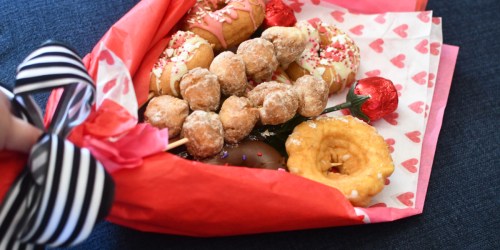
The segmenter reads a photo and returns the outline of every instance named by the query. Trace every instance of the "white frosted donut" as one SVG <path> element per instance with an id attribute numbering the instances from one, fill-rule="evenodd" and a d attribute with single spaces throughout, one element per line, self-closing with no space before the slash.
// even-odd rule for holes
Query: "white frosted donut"
<path id="1" fill-rule="evenodd" d="M 172 37 L 168 45 L 152 69 L 150 81 L 150 90 L 154 92 L 157 95 L 161 95 L 168 94 L 176 97 L 180 97 L 179 83 L 183 75 L 187 73 L 190 70 L 197 67 L 208 68 L 214 57 L 213 49 L 209 43 L 204 39 L 191 32 L 177 31 Z"/>
<path id="2" fill-rule="evenodd" d="M 308 22 L 302 21 L 297 23 L 296 27 L 300 29 L 307 38 L 308 42 L 303 52 L 298 59 L 290 64 L 286 72 L 293 81 L 302 76 L 308 74 L 321 77 L 329 84 L 330 88 L 329 93 L 332 94 L 340 91 L 354 82 L 360 63 L 360 52 L 358 47 L 348 35 L 333 25 L 329 25 L 318 20 Z"/>

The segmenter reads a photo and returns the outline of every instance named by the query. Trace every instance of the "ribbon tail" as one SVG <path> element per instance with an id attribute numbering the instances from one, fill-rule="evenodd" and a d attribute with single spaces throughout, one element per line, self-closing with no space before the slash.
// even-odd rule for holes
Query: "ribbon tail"
<path id="1" fill-rule="evenodd" d="M 25 169 L 17 178 L 13 185 L 5 197 L 0 208 L 0 221 L 2 222 L 0 225 L 0 250 L 27 249 L 43 249 L 43 247 L 28 243 L 23 243 L 19 241 L 18 232 L 20 230 L 20 226 L 25 218 L 22 216 L 26 214 L 27 208 L 27 201 L 25 198 L 29 197 L 30 193 L 33 194 L 30 190 L 32 186 L 28 171 Z"/>

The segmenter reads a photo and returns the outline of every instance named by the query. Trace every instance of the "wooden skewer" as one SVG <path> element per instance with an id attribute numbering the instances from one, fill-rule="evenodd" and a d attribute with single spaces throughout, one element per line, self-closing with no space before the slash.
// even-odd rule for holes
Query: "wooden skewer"
<path id="1" fill-rule="evenodd" d="M 172 149 L 180 146 L 185 144 L 189 141 L 187 138 L 183 138 L 167 145 L 167 149 L 166 147 L 165 151 L 168 151 Z M 141 105 L 140 105 L 139 109 L 140 109 L 154 97 L 156 95 L 152 92 L 149 92 L 148 98 L 147 98 L 146 102 L 145 102 Z"/>
<path id="2" fill-rule="evenodd" d="M 164 151 L 168 151 L 179 146 L 186 144 L 189 140 L 187 138 L 183 138 L 179 140 L 172 143 L 168 144 L 166 150 Z"/>

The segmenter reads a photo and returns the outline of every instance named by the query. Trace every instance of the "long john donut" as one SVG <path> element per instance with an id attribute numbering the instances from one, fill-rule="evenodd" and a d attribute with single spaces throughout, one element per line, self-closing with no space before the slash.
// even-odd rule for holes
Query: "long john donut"
<path id="1" fill-rule="evenodd" d="M 264 0 L 199 0 L 191 9 L 185 19 L 184 29 L 191 31 L 206 39 L 215 46 L 213 50 L 218 51 L 232 47 L 240 43 L 249 38 L 262 23 L 265 16 L 265 4 Z"/>

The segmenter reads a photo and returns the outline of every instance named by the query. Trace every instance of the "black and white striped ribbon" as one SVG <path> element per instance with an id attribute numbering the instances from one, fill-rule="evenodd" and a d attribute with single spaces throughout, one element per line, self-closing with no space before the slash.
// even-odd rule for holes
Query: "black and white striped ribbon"
<path id="1" fill-rule="evenodd" d="M 96 222 L 105 217 L 110 210 L 114 194 L 114 183 L 101 164 L 90 153 L 88 149 L 81 149 L 64 139 L 73 127 L 83 122 L 88 115 L 94 102 L 95 89 L 92 80 L 76 52 L 64 45 L 56 42 L 47 42 L 31 54 L 20 64 L 11 101 L 16 115 L 45 131 L 40 110 L 31 95 L 41 91 L 46 91 L 58 88 L 64 89 L 51 122 L 46 131 L 32 148 L 27 165 L 8 192 L 0 206 L 0 249 L 32 249 L 41 248 L 46 245 L 53 247 L 74 245 L 86 239 L 90 234 Z"/>

